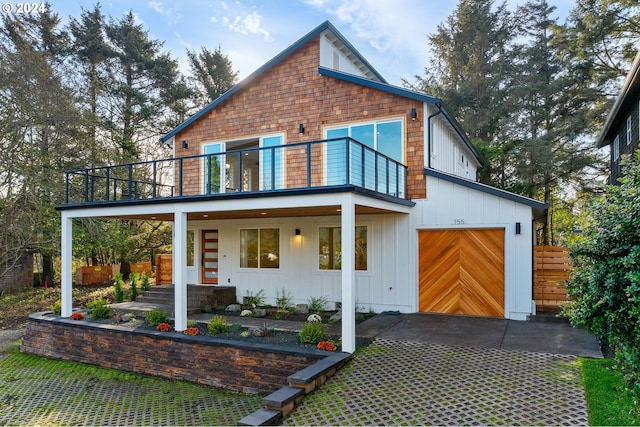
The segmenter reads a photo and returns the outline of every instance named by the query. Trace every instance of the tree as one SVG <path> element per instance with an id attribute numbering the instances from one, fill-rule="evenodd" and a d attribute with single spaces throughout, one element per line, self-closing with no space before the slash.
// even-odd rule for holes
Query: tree
<path id="1" fill-rule="evenodd" d="M 166 53 L 161 52 L 163 42 L 149 39 L 148 34 L 140 24 L 136 24 L 134 14 L 130 12 L 119 20 L 111 20 L 105 29 L 110 49 L 110 80 L 107 87 L 107 97 L 105 109 L 103 113 L 104 124 L 112 139 L 120 150 L 124 162 L 138 160 L 140 155 L 139 142 L 153 136 L 158 136 L 165 131 L 164 125 L 170 105 L 185 95 L 185 91 L 176 90 L 175 85 L 184 83 L 179 77 L 177 62 Z"/>
<path id="2" fill-rule="evenodd" d="M 514 38 L 514 18 L 503 3 L 494 10 L 494 0 L 461 0 L 453 14 L 437 27 L 437 31 L 428 37 L 432 53 L 432 63 L 425 70 L 425 77 L 416 76 L 417 82 L 410 86 L 441 98 L 461 124 L 488 163 L 488 167 L 481 172 L 480 181 L 499 185 L 505 178 L 506 162 L 501 158 L 509 151 L 509 147 L 503 144 L 502 129 L 510 108 L 508 101 L 509 80 L 512 73 L 509 50 Z"/>
<path id="3" fill-rule="evenodd" d="M 573 263 L 573 276 L 567 287 L 570 303 L 565 309 L 575 325 L 587 327 L 604 344 L 609 344 L 614 351 L 630 390 L 637 404 L 640 399 L 640 326 L 640 151 L 631 159 L 623 159 L 623 177 L 619 180 L 621 185 L 609 186 L 605 195 L 594 203 L 589 210 L 590 222 L 584 230 L 583 239 L 571 247 L 571 255 Z"/>
<path id="4" fill-rule="evenodd" d="M 233 71 L 231 62 L 226 55 L 222 53 L 220 47 L 212 52 L 203 46 L 200 53 L 187 50 L 187 53 L 197 96 L 199 109 L 203 107 L 217 98 L 233 86 L 236 82 L 238 72 Z"/>
<path id="5" fill-rule="evenodd" d="M 590 105 L 588 90 L 583 88 L 580 73 L 572 72 L 570 65 L 561 61 L 557 52 L 551 44 L 551 28 L 554 22 L 551 15 L 555 8 L 549 6 L 546 0 L 531 0 L 518 10 L 521 32 L 525 39 L 515 49 L 516 71 L 513 82 L 512 105 L 519 106 L 511 112 L 510 121 L 514 123 L 509 136 L 513 143 L 514 185 L 508 189 L 533 198 L 542 198 L 545 203 L 552 204 L 552 194 L 555 188 L 583 182 L 585 168 L 596 163 L 595 148 L 582 138 L 582 130 L 588 127 Z M 551 244 L 552 229 L 551 216 L 547 215 L 542 232 L 542 242 L 546 245 Z"/>
<path id="6" fill-rule="evenodd" d="M 62 172 L 77 165 L 77 161 L 82 158 L 83 148 L 77 137 L 79 115 L 75 105 L 76 97 L 72 88 L 65 80 L 65 59 L 67 40 L 59 27 L 59 16 L 48 11 L 35 15 L 3 15 L 0 33 L 0 127 L 3 131 L 0 135 L 0 146 L 7 155 L 0 158 L 0 188 L 3 223 L 3 247 L 5 252 L 0 259 L 14 259 L 26 250 L 43 254 L 43 277 L 50 282 L 54 281 L 53 258 L 59 251 L 59 219 L 53 207 L 62 199 L 64 186 Z"/>
<path id="7" fill-rule="evenodd" d="M 72 36 L 72 43 L 71 47 L 72 57 L 81 68 L 80 77 L 82 82 L 81 91 L 88 109 L 85 109 L 84 115 L 87 130 L 86 134 L 87 142 L 90 152 L 89 160 L 91 165 L 96 165 L 104 161 L 105 149 L 109 146 L 103 141 L 99 141 L 100 118 L 101 112 L 99 108 L 99 104 L 107 89 L 104 83 L 109 75 L 109 70 L 107 59 L 111 56 L 111 51 L 105 39 L 105 19 L 98 3 L 91 12 L 83 9 L 79 20 L 72 17 L 69 24 L 69 29 Z"/>

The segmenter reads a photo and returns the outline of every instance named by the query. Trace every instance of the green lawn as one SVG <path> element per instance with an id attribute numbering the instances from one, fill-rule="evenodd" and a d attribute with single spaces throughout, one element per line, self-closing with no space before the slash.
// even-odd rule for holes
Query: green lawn
<path id="1" fill-rule="evenodd" d="M 615 361 L 608 359 L 593 359 L 581 358 L 579 361 L 581 368 L 587 401 L 589 421 L 590 425 L 640 425 L 640 411 L 634 407 L 632 399 L 626 392 L 621 373 L 615 367 Z"/>

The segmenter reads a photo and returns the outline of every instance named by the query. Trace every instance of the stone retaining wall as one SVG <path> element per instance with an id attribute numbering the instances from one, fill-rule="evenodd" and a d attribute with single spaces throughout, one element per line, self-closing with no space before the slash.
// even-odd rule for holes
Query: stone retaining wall
<path id="1" fill-rule="evenodd" d="M 163 333 L 147 330 L 130 330 L 125 326 L 100 324 L 59 318 L 49 313 L 37 313 L 30 316 L 20 349 L 23 352 L 57 359 L 68 360 L 127 371 L 187 381 L 249 393 L 270 393 L 287 385 L 287 377 L 321 359 L 327 354 L 318 350 L 300 349 L 236 341 L 219 340 L 206 336 L 190 337 L 177 332 Z"/>

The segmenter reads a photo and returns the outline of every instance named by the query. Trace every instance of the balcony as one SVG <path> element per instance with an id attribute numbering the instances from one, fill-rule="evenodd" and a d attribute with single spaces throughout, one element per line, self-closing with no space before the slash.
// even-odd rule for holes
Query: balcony
<path id="1" fill-rule="evenodd" d="M 327 140 L 263 147 L 254 147 L 216 152 L 200 155 L 67 171 L 64 207 L 132 203 L 143 203 L 147 201 L 175 201 L 192 198 L 239 197 L 264 193 L 298 193 L 302 190 L 353 188 L 396 199 L 406 199 L 407 169 L 404 165 L 351 138 L 339 138 Z"/>

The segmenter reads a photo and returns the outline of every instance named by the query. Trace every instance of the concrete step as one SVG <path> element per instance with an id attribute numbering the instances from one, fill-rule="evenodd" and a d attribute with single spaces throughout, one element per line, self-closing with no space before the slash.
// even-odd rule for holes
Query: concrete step
<path id="1" fill-rule="evenodd" d="M 148 296 L 144 295 L 139 297 L 135 300 L 138 302 L 156 304 L 161 304 L 172 305 L 173 303 L 173 298 L 150 296 Z"/>
<path id="2" fill-rule="evenodd" d="M 159 308 L 169 313 L 170 318 L 174 316 L 174 309 L 172 304 L 165 304 L 149 303 L 138 301 L 133 302 L 127 302 L 111 304 L 110 305 L 112 309 L 124 314 L 132 313 L 137 317 L 144 317 L 146 313 L 154 309 Z M 191 307 L 187 307 L 187 316 L 199 314 L 201 313 L 200 308 Z"/>

